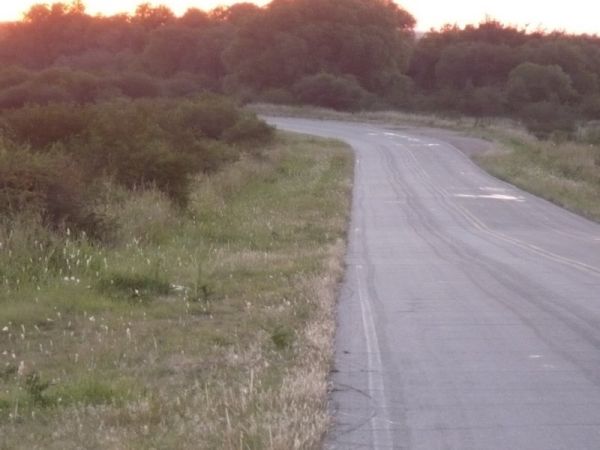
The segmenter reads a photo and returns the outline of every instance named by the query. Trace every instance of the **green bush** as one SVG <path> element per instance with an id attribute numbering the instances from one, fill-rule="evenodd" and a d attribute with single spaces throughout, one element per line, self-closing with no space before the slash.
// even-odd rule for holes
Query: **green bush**
<path id="1" fill-rule="evenodd" d="M 253 114 L 243 114 L 231 101 L 215 96 L 205 96 L 194 100 L 148 99 L 131 100 L 122 98 L 94 104 L 65 103 L 29 106 L 4 112 L 0 117 L 1 130 L 16 143 L 30 148 L 23 161 L 24 166 L 5 166 L 4 177 L 15 176 L 36 187 L 29 190 L 20 185 L 17 191 L 39 206 L 53 223 L 75 221 L 83 226 L 85 215 L 78 208 L 80 203 L 75 194 L 84 190 L 84 184 L 79 180 L 85 176 L 87 183 L 106 176 L 130 189 L 156 188 L 167 195 L 177 205 L 186 206 L 191 176 L 198 172 L 214 172 L 224 165 L 237 159 L 243 147 L 237 144 L 247 143 L 253 146 L 266 143 L 273 136 L 273 130 Z M 60 172 L 68 160 L 70 165 L 65 168 L 66 185 L 62 186 Z M 79 177 L 68 176 L 75 166 Z M 36 170 L 30 173 L 27 165 L 35 163 Z M 11 197 L 10 204 L 26 204 Z M 29 156 L 41 152 L 48 156 Z M 71 208 L 76 210 L 61 212 L 63 208 Z M 49 192 L 62 192 L 52 197 Z M 10 187 L 19 181 L 12 180 Z M 60 206 L 61 197 L 65 204 Z M 76 182 L 81 185 L 71 186 Z"/>
<path id="2" fill-rule="evenodd" d="M 529 104 L 522 108 L 520 112 L 521 119 L 528 130 L 539 138 L 545 139 L 556 133 L 561 133 L 566 135 L 570 135 L 575 131 L 576 125 L 576 118 L 572 111 L 567 107 L 551 102 L 543 101 Z"/>
<path id="3" fill-rule="evenodd" d="M 9 66 L 0 69 L 0 89 L 4 89 L 19 85 L 24 83 L 32 77 L 31 72 L 24 68 L 17 66 Z"/>
<path id="4" fill-rule="evenodd" d="M 85 196 L 87 186 L 78 167 L 65 155 L 51 152 L 38 154 L 4 143 L 0 149 L 0 214 L 9 216 L 29 212 L 40 215 L 44 223 L 54 229 L 67 227 L 76 231 L 82 231 L 94 238 L 101 238 L 108 229 L 107 224 L 97 215 L 89 209 Z"/>
<path id="5" fill-rule="evenodd" d="M 139 98 L 156 97 L 161 95 L 162 91 L 159 81 L 148 75 L 141 73 L 125 73 L 113 79 L 111 84 L 119 89 L 123 95 L 135 99 Z"/>
<path id="6" fill-rule="evenodd" d="M 308 76 L 297 82 L 293 87 L 293 91 L 296 97 L 300 102 L 340 110 L 357 110 L 363 107 L 365 100 L 369 97 L 368 93 L 358 84 L 356 80 L 350 77 L 339 77 L 326 73 L 320 73 L 320 74 Z"/>
<path id="7" fill-rule="evenodd" d="M 22 108 L 4 112 L 2 116 L 2 122 L 5 133 L 18 142 L 31 145 L 35 149 L 45 148 L 59 142 L 65 142 L 82 133 L 88 127 L 90 122 L 88 109 L 67 103 L 59 103 L 45 106 L 37 105 L 30 105 Z"/>
<path id="8" fill-rule="evenodd" d="M 194 165 L 184 156 L 171 151 L 167 148 L 162 146 L 155 146 L 144 150 L 139 150 L 122 154 L 115 162 L 115 175 L 118 182 L 130 188 L 137 188 L 154 187 L 169 196 L 176 204 L 183 206 L 187 204 L 189 192 L 190 176 L 195 170 Z"/>
<path id="9" fill-rule="evenodd" d="M 274 136 L 274 128 L 258 118 L 255 114 L 245 114 L 232 126 L 223 133 L 224 140 L 231 143 L 249 142 L 258 144 L 267 142 Z"/>
<path id="10" fill-rule="evenodd" d="M 197 137 L 203 137 L 213 139 L 220 139 L 225 131 L 235 125 L 239 118 L 239 111 L 234 103 L 224 98 L 215 96 L 204 96 L 195 101 L 182 103 L 176 108 L 175 113 L 179 122 L 178 127 L 188 128 L 194 132 Z"/>

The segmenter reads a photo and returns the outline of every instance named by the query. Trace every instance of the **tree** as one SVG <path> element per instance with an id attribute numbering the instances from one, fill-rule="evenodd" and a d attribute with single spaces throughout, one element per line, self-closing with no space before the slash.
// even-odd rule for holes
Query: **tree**
<path id="1" fill-rule="evenodd" d="M 380 72 L 403 72 L 407 67 L 412 39 L 412 31 L 415 22 L 412 16 L 389 0 L 274 0 L 259 14 L 254 15 L 240 23 L 235 39 L 225 55 L 225 61 L 228 69 L 241 82 L 259 90 L 288 86 L 307 75 L 315 74 L 322 71 L 338 75 L 353 75 L 363 87 L 375 90 L 381 87 L 377 85 Z"/>
<path id="2" fill-rule="evenodd" d="M 466 42 L 448 46 L 442 51 L 438 62 L 435 68 L 436 82 L 437 86 L 464 89 L 469 82 L 478 87 L 503 84 L 508 74 L 515 64 L 515 59 L 511 50 L 508 46 L 474 42 Z"/>
<path id="3" fill-rule="evenodd" d="M 513 109 L 517 109 L 524 104 L 531 103 L 547 102 L 564 103 L 568 102 L 574 98 L 576 94 L 572 86 L 572 82 L 569 76 L 564 72 L 560 66 L 554 65 L 546 66 L 528 62 L 521 64 L 511 71 L 506 88 L 508 100 Z"/>
<path id="4" fill-rule="evenodd" d="M 132 19 L 133 22 L 139 24 L 146 29 L 154 29 L 165 25 L 175 20 L 175 16 L 169 8 L 163 5 L 153 7 L 148 3 L 141 3 L 136 9 L 135 14 Z"/>

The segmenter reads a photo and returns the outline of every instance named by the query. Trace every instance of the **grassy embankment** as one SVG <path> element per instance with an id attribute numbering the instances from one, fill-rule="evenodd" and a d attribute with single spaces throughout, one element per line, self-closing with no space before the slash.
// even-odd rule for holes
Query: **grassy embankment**
<path id="1" fill-rule="evenodd" d="M 476 155 L 474 159 L 483 168 L 495 176 L 577 213 L 600 222 L 600 145 L 573 141 L 556 142 L 548 141 L 541 141 L 530 135 L 520 134 L 511 130 L 489 133 L 502 145 L 499 150 Z"/>
<path id="2" fill-rule="evenodd" d="M 337 283 L 341 275 L 353 156 L 341 143 L 279 134 L 259 158 L 243 158 L 214 174 L 195 177 L 185 215 L 176 211 L 172 201 L 158 190 L 130 191 L 113 186 L 104 213 L 118 224 L 112 246 L 98 245 L 83 237 L 56 234 L 25 219 L 0 229 L 0 438 L 0 448 L 203 448 L 260 449 L 317 448 L 329 423 L 326 410 L 327 378 L 332 355 L 333 313 Z"/>
<path id="3" fill-rule="evenodd" d="M 312 107 L 294 107 L 266 105 L 254 105 L 254 110 L 263 114 L 285 115 L 336 120 L 347 120 L 366 121 L 388 124 L 394 126 L 428 127 L 441 128 L 461 134 L 485 139 L 494 145 L 487 145 L 485 151 L 470 152 L 475 162 L 495 176 L 577 213 L 600 222 L 600 147 L 600 129 L 598 125 L 589 125 L 581 128 L 572 140 L 540 140 L 512 121 L 505 119 L 495 119 L 483 121 L 472 118 L 452 118 L 396 112 L 375 111 L 352 114 Z"/>

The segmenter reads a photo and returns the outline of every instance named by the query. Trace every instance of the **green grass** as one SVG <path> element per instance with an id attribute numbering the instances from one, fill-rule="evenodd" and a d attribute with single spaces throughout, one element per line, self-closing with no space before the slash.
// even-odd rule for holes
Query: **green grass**
<path id="1" fill-rule="evenodd" d="M 560 142 L 540 141 L 531 136 L 516 136 L 508 130 L 501 134 L 496 133 L 500 150 L 477 155 L 475 161 L 492 174 L 519 187 L 593 220 L 600 221 L 600 149 L 600 145 L 569 141 Z"/>
<path id="2" fill-rule="evenodd" d="M 197 178 L 187 211 L 176 211 L 162 193 L 151 191 L 129 193 L 114 187 L 103 213 L 119 223 L 113 246 L 104 246 L 70 236 L 59 236 L 45 230 L 31 218 L 22 217 L 18 227 L 6 222 L 0 228 L 0 448 L 122 448 L 259 449 L 318 448 L 328 425 L 326 400 L 333 341 L 335 292 L 341 276 L 352 169 L 351 151 L 337 142 L 281 134 L 260 158 L 248 157 L 211 176 Z"/>

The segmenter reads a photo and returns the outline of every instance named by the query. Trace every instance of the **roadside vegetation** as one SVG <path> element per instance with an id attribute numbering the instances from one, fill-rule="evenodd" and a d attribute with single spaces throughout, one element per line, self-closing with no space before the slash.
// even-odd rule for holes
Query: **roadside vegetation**
<path id="1" fill-rule="evenodd" d="M 517 119 L 535 135 L 544 139 L 558 133 L 571 138 L 583 122 L 600 119 L 600 37 L 542 30 L 528 31 L 490 19 L 463 28 L 450 25 L 416 36 L 415 21 L 410 12 L 390 0 L 275 0 L 262 7 L 246 2 L 204 11 L 192 8 L 179 17 L 166 7 L 142 3 L 134 13 L 108 17 L 88 15 L 82 1 L 36 5 L 26 12 L 22 21 L 0 27 L 0 109 L 18 107 L 28 103 L 68 102 L 87 103 L 120 96 L 131 98 L 179 97 L 208 92 L 230 95 L 241 101 L 320 106 L 345 111 L 396 109 L 419 114 L 440 113 L 456 117 L 466 115 L 485 121 L 489 116 Z"/>
<path id="2" fill-rule="evenodd" d="M 90 16 L 81 1 L 35 5 L 18 22 L 0 25 L 0 448 L 316 448 L 327 428 L 326 391 L 333 332 L 332 309 L 341 260 L 349 197 L 352 158 L 347 149 L 333 142 L 278 134 L 241 104 L 253 103 L 253 111 L 443 127 L 490 139 L 498 149 L 476 156 L 478 163 L 496 175 L 580 213 L 600 221 L 600 127 L 600 37 L 522 30 L 491 20 L 462 28 L 448 26 L 415 38 L 415 20 L 407 10 L 388 0 L 275 0 L 262 8 L 245 2 L 207 12 L 192 8 L 178 18 L 167 7 L 141 4 L 133 14 Z"/>
<path id="3" fill-rule="evenodd" d="M 498 144 L 497 150 L 476 155 L 474 160 L 490 173 L 519 187 L 593 220 L 600 222 L 600 147 L 600 127 L 589 126 L 579 130 L 577 139 L 567 140 L 539 140 L 534 136 L 508 129 L 502 129 L 484 132 L 483 135 L 496 140 Z"/>
<path id="4" fill-rule="evenodd" d="M 0 234 L 0 448 L 274 448 L 317 448 L 328 425 L 326 406 L 327 380 L 331 360 L 335 293 L 340 275 L 349 198 L 352 157 L 346 148 L 334 142 L 281 135 L 258 147 L 250 147 L 218 170 L 193 174 L 186 187 L 185 205 L 158 184 L 131 184 L 104 177 L 86 193 L 94 198 L 81 217 L 93 216 L 94 220 L 58 221 L 48 205 L 49 185 L 73 184 L 73 177 L 45 151 L 3 149 L 3 157 L 18 159 L 23 171 L 37 178 L 40 166 L 57 166 L 56 175 L 69 175 L 51 180 L 52 172 L 26 185 L 43 187 L 40 203 L 31 208 L 13 201 L 3 207 L 16 207 L 9 216 L 3 213 Z M 18 198 L 12 186 L 2 183 L 2 198 Z M 39 195 L 18 185 L 22 195 Z"/>

